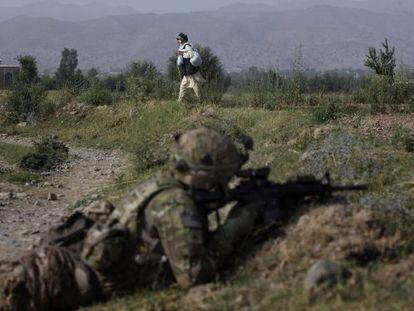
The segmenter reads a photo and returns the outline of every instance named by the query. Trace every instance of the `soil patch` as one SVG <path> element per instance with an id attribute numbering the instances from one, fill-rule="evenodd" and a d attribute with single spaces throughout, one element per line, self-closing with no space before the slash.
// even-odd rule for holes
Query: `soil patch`
<path id="1" fill-rule="evenodd" d="M 34 181 L 21 186 L 0 181 L 0 260 L 5 260 L 13 258 L 37 244 L 42 233 L 46 232 L 51 226 L 56 224 L 61 218 L 69 214 L 79 202 L 96 199 L 104 188 L 111 186 L 126 164 L 126 158 L 118 151 L 106 151 L 88 148 L 69 147 L 69 160 L 51 171 L 42 173 L 44 178 L 41 182 Z M 0 135 L 0 142 L 25 145 L 29 145 L 33 143 L 28 139 L 14 136 Z"/>

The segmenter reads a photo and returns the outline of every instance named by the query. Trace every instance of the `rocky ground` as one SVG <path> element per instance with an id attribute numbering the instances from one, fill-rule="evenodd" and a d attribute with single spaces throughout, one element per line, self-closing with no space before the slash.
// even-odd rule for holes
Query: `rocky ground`
<path id="1" fill-rule="evenodd" d="M 43 179 L 39 181 L 33 181 L 24 185 L 18 185 L 0 182 L 0 261 L 14 258 L 24 251 L 30 248 L 39 241 L 42 234 L 51 226 L 55 224 L 64 216 L 69 214 L 73 208 L 83 202 L 90 200 L 95 200 L 99 197 L 99 193 L 106 187 L 112 185 L 117 176 L 122 170 L 126 160 L 119 151 L 106 151 L 94 149 L 70 147 L 69 160 L 52 171 L 43 173 Z M 29 145 L 32 141 L 14 136 L 0 135 L 0 142 Z"/>

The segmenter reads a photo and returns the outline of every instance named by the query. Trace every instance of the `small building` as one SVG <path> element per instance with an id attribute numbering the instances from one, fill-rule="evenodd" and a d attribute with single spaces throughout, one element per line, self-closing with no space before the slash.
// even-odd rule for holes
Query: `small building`
<path id="1" fill-rule="evenodd" d="M 10 87 L 15 77 L 20 71 L 20 66 L 18 65 L 1 65 L 0 63 L 0 89 L 5 89 Z"/>

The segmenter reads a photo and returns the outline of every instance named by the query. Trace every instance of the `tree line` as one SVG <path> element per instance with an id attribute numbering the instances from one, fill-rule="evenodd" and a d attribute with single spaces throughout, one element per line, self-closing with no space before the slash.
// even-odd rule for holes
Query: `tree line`
<path id="1" fill-rule="evenodd" d="M 372 76 L 361 70 L 350 70 L 319 72 L 305 68 L 301 46 L 296 49 L 291 70 L 281 71 L 274 69 L 265 70 L 254 67 L 238 72 L 226 73 L 220 60 L 209 47 L 196 46 L 203 60 L 203 64 L 200 71 L 207 81 L 203 88 L 203 102 L 215 104 L 221 103 L 224 93 L 232 94 L 235 101 L 239 102 L 241 97 L 245 98 L 251 106 L 266 108 L 274 108 L 280 103 L 295 105 L 303 103 L 306 94 L 353 93 L 355 101 L 374 103 L 378 106 L 405 101 L 411 96 L 407 74 L 400 70 L 396 72 L 395 49 L 385 38 L 381 49 L 369 48 L 363 64 L 374 72 Z M 150 100 L 169 100 L 177 98 L 179 85 L 181 77 L 176 65 L 176 54 L 169 57 L 167 69 L 163 74 L 152 62 L 146 61 L 133 62 L 124 73 L 106 76 L 100 75 L 97 69 L 93 68 L 83 73 L 78 67 L 78 52 L 74 49 L 65 48 L 61 53 L 61 59 L 57 70 L 54 75 L 39 75 L 35 58 L 30 55 L 20 56 L 18 60 L 21 66 L 21 71 L 14 81 L 6 100 L 7 118 L 13 122 L 25 122 L 41 118 L 53 112 L 57 105 L 47 100 L 47 91 L 55 90 L 59 92 L 59 102 L 63 104 L 75 100 L 94 106 L 111 103 L 121 100 L 129 100 L 140 103 Z"/>

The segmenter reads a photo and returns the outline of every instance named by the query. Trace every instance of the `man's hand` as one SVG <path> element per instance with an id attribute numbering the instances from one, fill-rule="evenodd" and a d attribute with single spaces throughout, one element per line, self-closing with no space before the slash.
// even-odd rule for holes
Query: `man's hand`
<path id="1" fill-rule="evenodd" d="M 182 51 L 177 51 L 176 54 L 177 56 L 182 55 L 185 53 Z"/>

